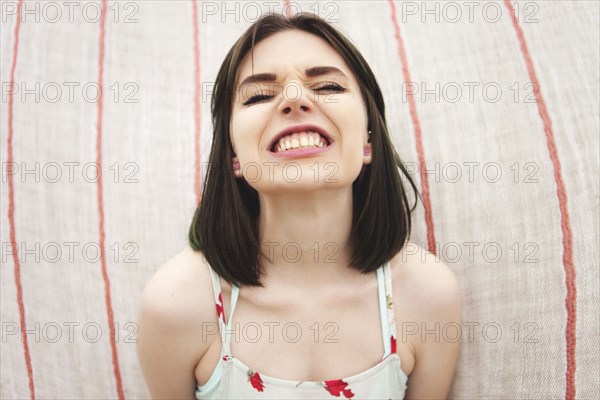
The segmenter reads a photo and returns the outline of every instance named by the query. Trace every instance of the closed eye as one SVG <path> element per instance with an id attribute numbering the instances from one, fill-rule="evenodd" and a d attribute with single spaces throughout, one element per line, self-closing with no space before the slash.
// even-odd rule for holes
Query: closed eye
<path id="1" fill-rule="evenodd" d="M 337 84 L 333 83 L 329 82 L 331 83 L 328 83 L 315 89 L 316 90 L 329 90 L 337 92 L 344 92 L 346 89 Z"/>
<path id="2" fill-rule="evenodd" d="M 330 91 L 340 93 L 346 92 L 346 89 L 335 83 L 330 82 L 325 84 L 314 89 L 314 90 L 319 91 Z M 275 96 L 271 96 L 264 94 L 258 94 L 250 97 L 247 101 L 243 103 L 244 107 L 255 103 L 264 101 L 265 100 L 271 99 Z"/>
<path id="3" fill-rule="evenodd" d="M 257 95 L 251 96 L 247 101 L 242 104 L 245 106 L 250 105 L 254 103 L 269 99 L 273 97 L 274 96 L 271 96 L 263 94 L 259 94 Z"/>

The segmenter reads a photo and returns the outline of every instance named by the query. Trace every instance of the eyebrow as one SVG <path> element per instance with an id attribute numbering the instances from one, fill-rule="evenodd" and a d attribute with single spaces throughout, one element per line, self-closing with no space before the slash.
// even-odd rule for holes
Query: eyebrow
<path id="1" fill-rule="evenodd" d="M 315 77 L 328 74 L 335 75 L 339 76 L 343 78 L 348 79 L 348 77 L 339 69 L 335 67 L 331 66 L 315 66 L 305 70 L 305 75 L 308 77 Z M 271 73 L 258 73 L 260 74 L 251 75 L 244 79 L 237 89 L 239 90 L 246 85 L 256 83 L 269 82 L 273 82 L 277 80 L 276 74 Z"/>

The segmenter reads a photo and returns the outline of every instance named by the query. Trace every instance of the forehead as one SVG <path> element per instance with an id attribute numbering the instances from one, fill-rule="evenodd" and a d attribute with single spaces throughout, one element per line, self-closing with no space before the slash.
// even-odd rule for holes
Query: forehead
<path id="1" fill-rule="evenodd" d="M 252 51 L 246 54 L 238 69 L 237 84 L 254 73 L 274 73 L 279 78 L 291 68 L 303 74 L 305 69 L 317 65 L 328 65 L 340 69 L 350 80 L 354 81 L 354 76 L 343 58 L 323 39 L 310 33 L 298 30 L 288 30 L 271 35 L 254 46 L 253 63 L 252 67 Z"/>

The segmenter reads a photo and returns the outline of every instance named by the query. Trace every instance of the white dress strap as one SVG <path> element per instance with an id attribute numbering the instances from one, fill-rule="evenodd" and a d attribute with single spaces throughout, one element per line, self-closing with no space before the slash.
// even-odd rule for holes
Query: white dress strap
<path id="1" fill-rule="evenodd" d="M 396 352 L 396 344 L 397 332 L 395 319 L 395 315 L 393 307 L 392 282 L 392 274 L 390 262 L 388 260 L 384 265 L 377 269 L 379 299 L 380 311 L 380 319 L 382 331 L 384 347 L 384 353 L 383 358 L 386 358 L 388 355 Z"/>
<path id="2" fill-rule="evenodd" d="M 231 337 L 241 333 L 236 330 L 231 328 L 232 322 L 232 317 L 236 306 L 239 293 L 239 287 L 235 285 L 232 285 L 231 301 L 230 305 L 231 311 L 229 315 L 228 321 L 225 328 L 223 336 L 224 335 L 223 345 L 222 349 L 224 354 L 231 355 L 231 351 L 230 346 Z"/>
<path id="3" fill-rule="evenodd" d="M 219 326 L 219 331 L 221 336 L 222 348 L 222 353 L 226 354 L 230 354 L 230 339 L 232 335 L 231 326 L 231 321 L 239 295 L 239 287 L 235 285 L 232 285 L 232 289 L 230 307 L 230 312 L 229 317 L 225 315 L 223 298 L 219 275 L 209 266 L 213 288 L 213 293 Z"/>
<path id="4" fill-rule="evenodd" d="M 226 320 L 222 295 L 221 287 L 220 283 L 219 276 L 210 266 L 208 266 L 210 273 L 212 282 L 213 290 L 213 296 L 217 314 L 217 318 L 219 323 L 220 332 L 225 328 Z"/>

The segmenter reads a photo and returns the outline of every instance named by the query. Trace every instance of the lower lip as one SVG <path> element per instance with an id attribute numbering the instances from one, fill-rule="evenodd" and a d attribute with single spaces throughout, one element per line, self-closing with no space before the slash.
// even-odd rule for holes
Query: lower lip
<path id="1" fill-rule="evenodd" d="M 283 158 L 295 158 L 307 156 L 321 153 L 326 151 L 330 149 L 335 143 L 332 143 L 325 147 L 302 148 L 292 149 L 280 152 L 273 152 L 269 151 L 273 156 Z"/>

